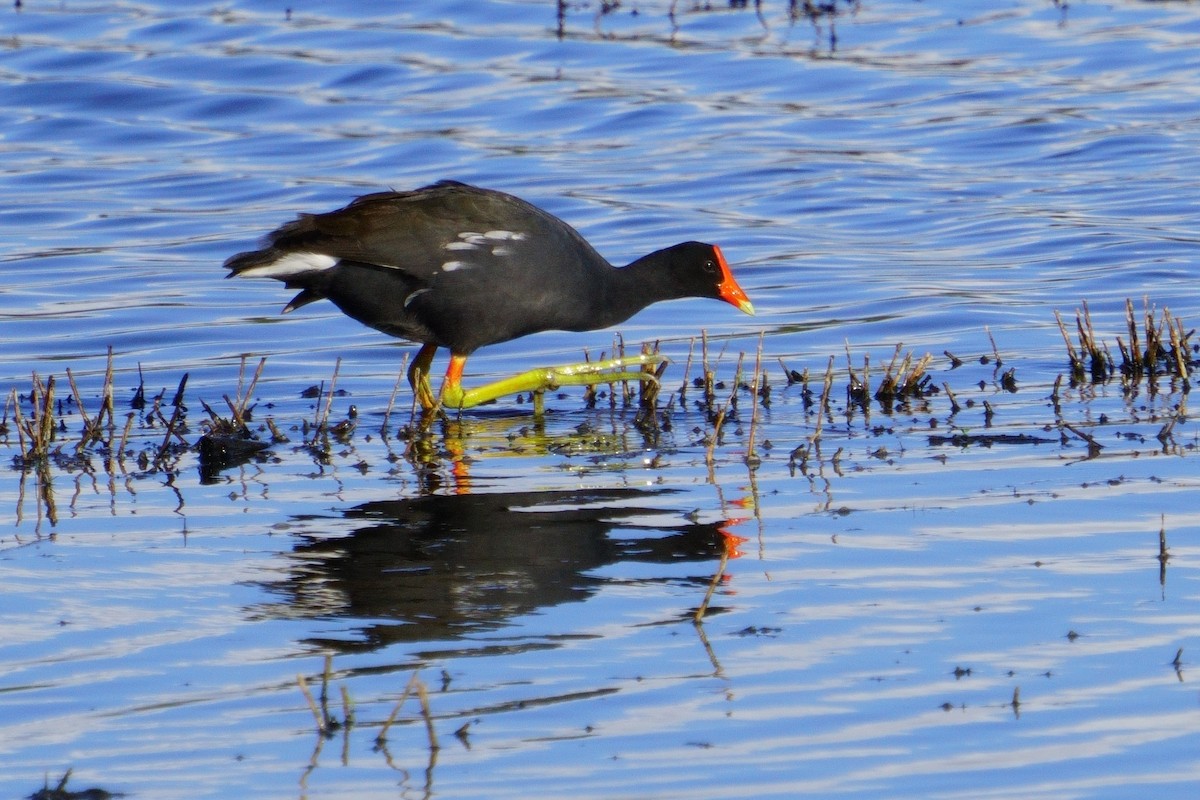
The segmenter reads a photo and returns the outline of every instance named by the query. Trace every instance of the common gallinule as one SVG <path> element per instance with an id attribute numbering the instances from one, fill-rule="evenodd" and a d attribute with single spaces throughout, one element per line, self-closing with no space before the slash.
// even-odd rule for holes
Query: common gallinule
<path id="1" fill-rule="evenodd" d="M 473 389 L 462 389 L 461 380 L 466 359 L 477 348 L 545 330 L 587 331 L 618 324 L 654 302 L 689 297 L 719 298 L 752 315 L 754 309 L 716 245 L 689 241 L 649 254 L 620 269 L 612 266 L 567 223 L 512 195 L 451 181 L 443 181 L 414 191 L 373 193 L 358 198 L 342 209 L 322 214 L 303 214 L 268 235 L 261 249 L 234 255 L 224 265 L 232 275 L 275 278 L 300 291 L 284 308 L 285 313 L 327 297 L 349 316 L 387 334 L 423 343 L 407 374 L 417 399 L 426 410 L 439 406 L 427 377 L 436 348 L 448 348 L 452 354 L 439 400 L 444 407 L 463 409 L 516 392 L 539 392 L 561 385 L 588 385 L 646 377 L 637 367 L 662 360 L 656 356 L 641 356 L 534 370 Z"/>

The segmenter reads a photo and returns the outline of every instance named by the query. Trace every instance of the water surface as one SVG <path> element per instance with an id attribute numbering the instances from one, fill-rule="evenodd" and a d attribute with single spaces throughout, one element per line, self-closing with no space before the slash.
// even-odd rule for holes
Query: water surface
<path id="1" fill-rule="evenodd" d="M 139 381 L 166 406 L 185 372 L 188 443 L 264 355 L 254 421 L 274 420 L 290 440 L 214 477 L 180 444 L 155 464 L 166 420 L 138 410 L 124 459 L 97 446 L 74 458 L 80 413 L 64 406 L 63 450 L 40 470 L 23 467 L 10 404 L 1 441 L 0 503 L 14 521 L 0 536 L 0 788 L 25 797 L 72 770 L 67 787 L 150 797 L 520 797 L 534 780 L 548 797 L 1190 797 L 1197 780 L 1197 598 L 1196 434 L 1179 380 L 1060 384 L 1068 364 L 1055 310 L 1072 326 L 1082 301 L 1114 357 L 1127 334 L 1124 301 L 1194 323 L 1200 155 L 1200 17 L 1191 3 L 879 3 L 837 4 L 836 16 L 789 19 L 784 3 L 700 11 L 651 1 L 598 17 L 594 7 L 503 1 L 384 9 L 361 3 L 21 4 L 0 25 L 0 389 L 25 397 L 36 372 L 68 396 L 67 368 L 94 416 L 111 346 L 120 426 Z M 222 281 L 221 262 L 297 212 L 332 209 L 367 191 L 414 186 L 451 177 L 514 192 L 569 220 L 616 264 L 686 238 L 719 241 L 759 312 L 753 319 L 704 300 L 654 306 L 620 328 L 626 342 L 658 341 L 673 361 L 664 382 L 665 431 L 646 436 L 619 402 L 586 409 L 577 392 L 550 398 L 544 422 L 515 399 L 444 424 L 410 446 L 405 386 L 385 422 L 398 371 L 412 348 L 354 324 L 325 303 L 280 317 L 287 294 L 275 282 Z M 468 366 L 473 380 L 612 350 L 615 332 L 543 334 L 481 351 Z M 846 401 L 847 362 L 878 383 L 897 346 L 931 361 L 932 394 L 868 414 Z M 696 402 L 702 328 L 725 403 L 762 349 L 771 403 L 741 392 L 722 430 Z M 782 369 L 810 370 L 815 392 L 832 356 L 837 377 L 829 415 L 819 416 Z M 331 422 L 357 414 L 352 434 L 322 439 L 310 431 L 324 404 L 301 393 L 335 381 Z M 401 700 L 414 672 L 428 692 L 429 728 L 415 696 Z M 333 721 L 321 733 L 297 675 Z M 1095 437 L 1098 452 L 1061 422 Z"/>

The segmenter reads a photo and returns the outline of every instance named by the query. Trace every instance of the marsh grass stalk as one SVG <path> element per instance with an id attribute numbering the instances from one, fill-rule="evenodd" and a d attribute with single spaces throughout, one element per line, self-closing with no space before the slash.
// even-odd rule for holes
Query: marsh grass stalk
<path id="1" fill-rule="evenodd" d="M 942 384 L 944 390 L 950 402 L 951 416 L 955 415 L 962 410 L 962 406 L 958 401 L 956 395 L 949 385 L 949 383 L 944 381 Z"/>
<path id="2" fill-rule="evenodd" d="M 729 555 L 732 548 L 731 544 L 726 542 L 717 567 L 707 587 L 706 592 L 701 602 L 693 614 L 693 622 L 698 626 L 702 624 L 707 613 L 712 599 L 728 564 Z"/>
<path id="3" fill-rule="evenodd" d="M 30 405 L 29 418 L 25 417 L 20 401 L 15 389 L 11 393 L 10 397 L 13 408 L 22 460 L 29 462 L 39 462 L 49 458 L 56 431 L 54 415 L 55 380 L 53 375 L 49 376 L 44 383 L 37 373 L 31 375 Z"/>
<path id="4" fill-rule="evenodd" d="M 340 373 L 341 359 L 339 356 L 335 361 L 334 369 L 330 380 L 327 392 L 323 380 L 318 389 L 316 401 L 314 405 L 314 416 L 312 424 L 314 430 L 313 437 L 310 443 L 315 443 L 318 438 L 327 431 L 328 421 L 331 414 L 333 398 L 336 392 L 337 381 Z"/>
<path id="5" fill-rule="evenodd" d="M 703 401 L 704 407 L 711 413 L 716 404 L 715 373 L 709 364 L 709 352 L 707 330 L 701 329 L 701 358 Z"/>
<path id="6" fill-rule="evenodd" d="M 327 735 L 329 729 L 325 718 L 322 714 L 309 687 L 306 679 L 303 674 L 297 673 L 297 684 L 313 715 L 316 728 L 321 735 Z"/>
<path id="7" fill-rule="evenodd" d="M 418 699 L 421 711 L 421 715 L 426 727 L 428 746 L 431 752 L 435 752 L 440 749 L 433 722 L 433 717 L 428 698 L 428 691 L 418 672 L 414 672 L 386 720 L 375 740 L 376 746 L 381 748 L 386 745 L 387 735 L 391 727 L 397 720 L 405 702 L 415 693 Z"/>
<path id="8" fill-rule="evenodd" d="M 395 402 L 403 380 L 407 372 L 407 367 L 410 354 L 406 352 L 403 357 L 400 369 L 394 382 L 383 416 L 380 433 L 383 438 L 388 439 L 390 418 L 395 406 Z"/>
<path id="9" fill-rule="evenodd" d="M 694 357 L 695 341 L 695 337 L 690 337 L 687 358 L 684 365 L 682 381 L 679 393 L 679 400 L 681 408 L 686 409 L 686 399 L 690 373 Z"/>
<path id="10" fill-rule="evenodd" d="M 848 377 L 846 414 L 849 418 L 853 407 L 859 407 L 865 414 L 870 415 L 872 399 L 878 402 L 885 413 L 891 413 L 896 402 L 912 398 L 924 397 L 937 391 L 927 373 L 928 368 L 934 357 L 929 353 L 915 361 L 911 351 L 901 357 L 904 343 L 897 344 L 876 389 L 872 393 L 871 366 L 869 354 L 864 354 L 861 371 L 856 371 L 848 341 L 845 347 Z"/>
<path id="11" fill-rule="evenodd" d="M 755 445 L 759 419 L 759 405 L 760 389 L 763 378 L 762 358 L 763 352 L 763 339 L 765 334 L 760 333 L 756 354 L 754 371 L 750 388 L 752 400 L 751 407 L 751 417 L 746 449 L 745 462 L 753 470 L 761 464 L 761 459 L 755 451 Z"/>
<path id="12" fill-rule="evenodd" d="M 721 436 L 722 430 L 730 405 L 730 399 L 727 399 L 726 403 L 717 411 L 712 421 L 712 431 L 708 439 L 705 456 L 705 462 L 711 472 L 715 462 L 715 451 Z"/>
<path id="13" fill-rule="evenodd" d="M 991 344 L 994 362 L 997 369 L 1003 365 L 1003 361 L 1001 357 L 994 337 L 988 326 L 985 326 L 984 330 Z"/>
<path id="14" fill-rule="evenodd" d="M 1094 436 L 1063 420 L 1059 425 L 1082 440 L 1087 444 L 1089 452 L 1089 458 L 1097 456 L 1104 446 L 1096 440 Z"/>
<path id="15" fill-rule="evenodd" d="M 853 406 L 858 406 L 866 414 L 870 414 L 870 359 L 869 354 L 864 354 L 862 372 L 855 374 L 849 341 L 845 340 L 844 345 L 848 377 L 848 383 L 846 392 L 847 400 L 847 415 L 849 415 Z"/>
<path id="16" fill-rule="evenodd" d="M 338 729 L 350 729 L 354 722 L 354 706 L 348 691 L 344 685 L 339 686 L 343 717 L 339 721 L 330 711 L 329 691 L 332 679 L 332 657 L 326 654 L 323 665 L 319 701 L 314 696 L 308 685 L 308 681 L 302 673 L 297 673 L 297 684 L 314 718 L 315 726 L 319 734 L 325 737 L 331 736 Z"/>
<path id="17" fill-rule="evenodd" d="M 1092 383 L 1103 383 L 1119 370 L 1126 387 L 1132 388 L 1143 380 L 1162 375 L 1183 381 L 1182 391 L 1186 395 L 1190 390 L 1190 373 L 1193 363 L 1189 356 L 1191 331 L 1165 307 L 1160 312 L 1144 297 L 1142 315 L 1136 313 L 1131 298 L 1125 300 L 1125 338 L 1118 334 L 1115 338 L 1120 357 L 1119 366 L 1095 330 L 1087 301 L 1081 302 L 1081 310 L 1076 310 L 1075 327 L 1077 343 L 1073 341 L 1061 314 L 1056 310 L 1054 314 L 1066 348 L 1072 384 L 1078 384 L 1090 379 Z M 1149 389 L 1153 393 L 1156 387 L 1151 383 Z"/>
<path id="18" fill-rule="evenodd" d="M 1165 601 L 1165 588 L 1168 562 L 1171 557 L 1167 544 L 1165 525 L 1165 514 L 1160 514 L 1160 529 L 1158 533 L 1158 552 L 1156 558 L 1159 564 L 1159 577 L 1161 598 Z M 1177 652 L 1174 664 L 1178 674 L 1182 648 Z"/>
<path id="19" fill-rule="evenodd" d="M 1093 382 L 1103 382 L 1110 375 L 1112 364 L 1111 356 L 1096 335 L 1087 303 L 1083 301 L 1081 311 L 1076 311 L 1076 329 L 1079 345 L 1078 350 L 1073 343 L 1060 313 L 1055 309 L 1054 315 L 1067 350 L 1072 380 L 1077 383 L 1081 383 L 1090 375 Z M 1086 361 L 1083 354 L 1087 355 Z"/>
<path id="20" fill-rule="evenodd" d="M 157 414 L 158 418 L 165 423 L 166 430 L 156 456 L 156 463 L 163 463 L 170 454 L 170 445 L 173 438 L 178 440 L 185 447 L 189 446 L 187 442 L 179 428 L 183 423 L 187 408 L 183 402 L 183 393 L 189 376 L 186 372 L 182 377 L 173 402 L 173 409 L 170 419 L 166 418 L 161 409 L 158 398 L 156 398 L 153 413 Z M 245 409 L 231 404 L 227 395 L 223 397 L 233 410 L 235 418 L 243 429 Z"/>
<path id="21" fill-rule="evenodd" d="M 822 384 L 822 392 L 818 404 L 818 416 L 810 440 L 814 442 L 819 441 L 822 433 L 823 419 L 827 416 L 832 417 L 830 398 L 833 386 L 834 364 L 834 357 L 830 355 L 828 361 Z"/>
<path id="22" fill-rule="evenodd" d="M 662 378 L 669 363 L 661 358 L 655 367 L 652 363 L 643 364 L 642 371 L 647 377 L 639 382 L 638 391 L 638 409 L 634 419 L 634 426 L 644 433 L 651 434 L 660 429 L 657 411 Z M 643 343 L 641 351 L 643 355 L 659 355 L 660 343 L 656 340 L 653 344 Z"/>
<path id="23" fill-rule="evenodd" d="M 250 402 L 266 364 L 266 357 L 261 357 L 248 383 L 246 379 L 247 358 L 243 356 L 240 363 L 237 390 L 233 399 L 226 393 L 222 397 L 231 415 L 230 421 L 224 420 L 202 401 L 201 403 L 218 429 L 227 433 L 244 431 L 248 429 L 247 423 L 253 407 Z M 188 377 L 185 373 L 176 396 L 180 401 L 175 403 L 176 410 L 182 407 L 182 393 Z"/>

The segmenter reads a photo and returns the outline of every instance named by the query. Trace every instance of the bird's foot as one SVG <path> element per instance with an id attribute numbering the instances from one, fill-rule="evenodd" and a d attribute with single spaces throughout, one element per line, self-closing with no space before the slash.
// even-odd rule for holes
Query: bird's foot
<path id="1" fill-rule="evenodd" d="M 415 400 L 425 412 L 436 411 L 439 407 L 439 401 L 432 389 L 429 379 L 429 371 L 436 349 L 436 345 L 424 344 L 408 368 L 408 379 L 414 395 Z"/>
<path id="2" fill-rule="evenodd" d="M 413 386 L 414 396 L 416 401 L 425 412 L 436 411 L 439 407 L 439 402 L 437 397 L 433 391 L 427 373 L 418 379 Z"/>
<path id="3" fill-rule="evenodd" d="M 441 393 L 441 405 L 449 410 L 470 408 L 512 394 L 532 392 L 536 398 L 546 391 L 551 391 L 564 386 L 590 386 L 628 381 L 657 381 L 653 368 L 667 360 L 661 355 L 648 353 L 598 361 L 533 369 L 520 374 L 471 389 L 463 389 L 461 383 L 446 382 Z"/>

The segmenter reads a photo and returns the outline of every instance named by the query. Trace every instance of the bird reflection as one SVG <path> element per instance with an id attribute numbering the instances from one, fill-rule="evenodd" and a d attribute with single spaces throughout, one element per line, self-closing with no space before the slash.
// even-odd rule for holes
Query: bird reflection
<path id="1" fill-rule="evenodd" d="M 336 637 L 310 639 L 308 643 L 345 652 L 371 650 L 396 642 L 446 641 L 500 628 L 513 618 L 535 610 L 586 599 L 607 581 L 595 573 L 607 565 L 630 561 L 651 564 L 716 561 L 730 546 L 724 522 L 700 523 L 677 512 L 644 504 L 673 490 L 615 488 L 566 491 L 432 495 L 363 504 L 343 512 L 357 526 L 348 537 L 315 530 L 302 534 L 289 559 L 286 577 L 265 587 L 285 601 L 257 607 L 255 616 L 348 619 L 359 621 Z M 683 579 L 702 587 L 711 581 L 711 566 Z M 681 581 L 678 569 L 640 580 Z M 548 646 L 541 642 L 511 643 L 513 648 Z"/>

